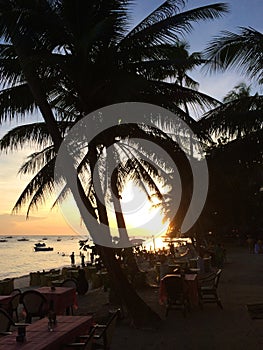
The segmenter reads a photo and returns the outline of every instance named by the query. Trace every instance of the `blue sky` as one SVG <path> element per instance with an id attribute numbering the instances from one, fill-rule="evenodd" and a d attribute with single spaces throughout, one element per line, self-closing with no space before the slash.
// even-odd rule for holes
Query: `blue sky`
<path id="1" fill-rule="evenodd" d="M 228 3 L 230 12 L 222 17 L 222 18 L 211 21 L 203 21 L 193 24 L 194 30 L 184 38 L 190 43 L 190 52 L 198 51 L 202 51 L 213 37 L 218 35 L 222 31 L 226 30 L 238 33 L 238 27 L 251 27 L 263 33 L 263 22 L 262 18 L 263 10 L 263 0 L 241 0 L 219 1 L 211 1 L 189 0 L 185 6 L 184 11 L 203 6 L 219 2 Z M 212 96 L 220 100 L 235 86 L 242 81 L 246 81 L 241 75 L 233 71 L 226 72 L 221 74 L 217 74 L 212 76 L 206 75 L 197 71 L 190 74 L 189 75 L 201 84 L 199 90 Z M 133 9 L 134 20 L 136 24 L 141 21 L 144 17 L 161 4 L 164 1 L 156 0 L 142 0 L 136 1 L 136 5 Z M 259 91 L 259 87 L 256 85 L 252 85 L 253 91 Z"/>
<path id="2" fill-rule="evenodd" d="M 9 155 L 0 155 L 0 194 L 1 198 L 0 205 L 0 234 L 11 234 L 16 232 L 21 234 L 25 234 L 31 231 L 36 234 L 44 234 L 50 227 L 50 223 L 55 229 L 55 215 L 45 212 L 37 212 L 34 220 L 25 221 L 24 216 L 10 217 L 11 209 L 28 180 L 17 175 L 17 171 L 25 158 L 26 150 Z M 229 30 L 234 32 L 238 32 L 238 27 L 252 27 L 258 31 L 263 32 L 262 24 L 263 0 L 232 0 L 227 2 L 230 7 L 230 12 L 219 19 L 212 21 L 201 22 L 194 25 L 194 30 L 190 35 L 185 38 L 190 44 L 190 52 L 203 50 L 210 40 L 217 35 L 223 30 Z M 247 82 L 241 75 L 233 71 L 222 73 L 211 76 L 205 76 L 199 72 L 194 72 L 189 75 L 200 83 L 199 90 L 221 100 L 234 86 L 243 81 Z M 164 1 L 158 0 L 137 0 L 133 8 L 133 13 L 134 23 L 137 23 Z M 214 3 L 214 1 L 209 1 L 189 0 L 185 10 Z M 65 233 L 66 229 L 66 224 L 63 228 L 63 220 L 58 220 L 56 229 L 58 233 Z M 11 126 L 7 123 L 0 127 L 0 135 Z M 33 231 L 37 222 L 39 226 L 38 231 Z M 258 87 L 254 86 L 254 92 L 259 91 Z"/>

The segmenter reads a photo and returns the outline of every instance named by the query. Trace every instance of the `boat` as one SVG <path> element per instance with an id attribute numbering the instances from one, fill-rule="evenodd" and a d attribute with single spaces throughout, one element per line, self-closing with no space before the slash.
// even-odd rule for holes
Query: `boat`
<path id="1" fill-rule="evenodd" d="M 42 240 L 47 240 L 47 238 L 45 237 L 43 237 Z"/>
<path id="2" fill-rule="evenodd" d="M 61 241 L 61 238 L 57 238 L 57 241 Z"/>
<path id="3" fill-rule="evenodd" d="M 17 239 L 17 241 L 29 241 L 29 239 L 22 237 L 24 238 Z"/>
<path id="4" fill-rule="evenodd" d="M 53 251 L 53 247 L 39 246 L 35 246 L 34 248 L 35 252 L 46 251 Z"/>
<path id="5" fill-rule="evenodd" d="M 7 239 L 0 239 L 0 243 L 7 242 Z"/>
<path id="6" fill-rule="evenodd" d="M 40 243 L 35 243 L 35 246 L 38 247 L 44 247 L 47 245 L 43 242 L 38 242 Z"/>

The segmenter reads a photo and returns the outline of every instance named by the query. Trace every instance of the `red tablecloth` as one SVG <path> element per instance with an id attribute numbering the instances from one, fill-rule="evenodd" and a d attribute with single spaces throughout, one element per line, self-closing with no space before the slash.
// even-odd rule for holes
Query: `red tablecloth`
<path id="1" fill-rule="evenodd" d="M 184 285 L 185 291 L 188 295 L 189 300 L 191 305 L 196 307 L 199 303 L 198 287 L 198 283 L 197 274 L 186 274 L 184 277 Z M 160 281 L 159 296 L 159 303 L 162 305 L 166 303 L 167 299 L 167 295 L 163 279 Z"/>
<path id="2" fill-rule="evenodd" d="M 0 339 L 0 349 L 17 350 L 21 349 L 24 350 L 56 350 L 60 349 L 62 345 L 71 342 L 75 340 L 78 335 L 87 334 L 89 330 L 92 323 L 92 316 L 57 316 L 57 324 L 51 333 L 48 329 L 48 319 L 46 318 L 37 321 L 30 325 L 26 327 L 26 340 L 22 343 L 17 343 L 16 340 L 17 333 L 15 330 L 12 335 L 5 336 Z"/>
<path id="3" fill-rule="evenodd" d="M 76 292 L 75 288 L 65 287 L 55 287 L 55 290 L 52 290 L 51 287 L 41 287 L 36 290 L 38 291 L 45 296 L 48 302 L 48 306 L 52 300 L 53 301 L 54 309 L 54 310 L 57 315 L 62 315 L 64 314 L 66 309 L 72 306 L 77 309 L 77 301 Z"/>

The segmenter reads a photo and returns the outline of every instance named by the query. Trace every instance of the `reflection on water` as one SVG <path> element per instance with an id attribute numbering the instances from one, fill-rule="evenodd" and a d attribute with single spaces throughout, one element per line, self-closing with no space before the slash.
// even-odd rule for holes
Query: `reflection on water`
<path id="1" fill-rule="evenodd" d="M 76 258 L 76 264 L 81 264 L 79 245 L 79 237 L 63 236 L 57 237 L 59 236 L 48 236 L 44 237 L 40 236 L 23 236 L 29 240 L 19 241 L 18 240 L 24 237 L 13 236 L 12 238 L 0 237 L 6 240 L 6 242 L 0 242 L 0 279 L 11 277 L 17 277 L 25 275 L 31 272 L 46 270 L 53 268 L 56 268 L 64 266 L 70 266 L 70 259 L 69 255 L 74 251 Z M 39 252 L 34 251 L 34 244 L 44 239 L 42 238 L 48 238 L 44 241 L 47 246 L 54 247 L 53 251 Z M 86 262 L 89 257 L 89 253 L 83 252 L 86 256 Z"/>

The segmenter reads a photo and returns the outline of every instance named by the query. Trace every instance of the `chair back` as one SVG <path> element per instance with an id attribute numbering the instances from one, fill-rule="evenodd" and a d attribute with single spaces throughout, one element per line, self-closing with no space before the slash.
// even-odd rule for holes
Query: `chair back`
<path id="1" fill-rule="evenodd" d="M 95 331 L 96 331 L 96 327 L 93 327 L 91 331 L 88 336 L 80 336 L 79 338 L 81 342 L 76 342 L 65 344 L 63 346 L 63 350 L 70 349 L 86 350 L 92 350 L 93 348 L 94 343 L 93 343 Z M 82 341 L 83 337 L 85 338 L 85 342 Z"/>
<path id="2" fill-rule="evenodd" d="M 77 290 L 77 280 L 72 278 L 67 278 L 69 279 L 65 279 L 61 284 L 61 286 L 65 287 L 69 287 L 74 288 Z"/>
<path id="3" fill-rule="evenodd" d="M 93 345 L 93 341 L 94 335 L 96 329 L 95 326 L 89 334 L 89 337 L 87 339 L 83 348 L 83 350 L 92 350 Z"/>
<path id="4" fill-rule="evenodd" d="M 14 325 L 14 322 L 10 316 L 5 310 L 0 308 L 0 332 L 8 332 L 10 329 L 11 325 Z"/>
<path id="5" fill-rule="evenodd" d="M 219 283 L 219 281 L 221 274 L 222 270 L 220 268 L 216 273 L 214 281 L 214 288 L 217 288 Z"/>
<path id="6" fill-rule="evenodd" d="M 20 304 L 21 298 L 22 293 L 20 289 L 14 289 L 11 294 L 12 296 L 12 298 L 9 303 L 10 307 L 10 314 L 12 318 L 14 311 L 16 315 L 16 319 L 18 323 L 18 312 L 17 312 L 19 304 Z"/>
<path id="7" fill-rule="evenodd" d="M 169 301 L 181 300 L 184 295 L 184 282 L 181 276 L 179 275 L 168 275 L 163 278 L 163 281 L 167 295 Z"/>
<path id="8" fill-rule="evenodd" d="M 35 290 L 29 290 L 22 293 L 21 300 L 27 315 L 26 318 L 26 322 L 31 322 L 33 316 L 34 317 L 38 317 L 43 318 L 45 315 L 47 308 L 47 299 L 39 292 Z"/>
<path id="9" fill-rule="evenodd" d="M 115 329 L 117 320 L 120 310 L 118 310 L 114 312 L 108 321 L 104 330 L 103 335 L 104 349 L 109 349 L 111 344 Z"/>

